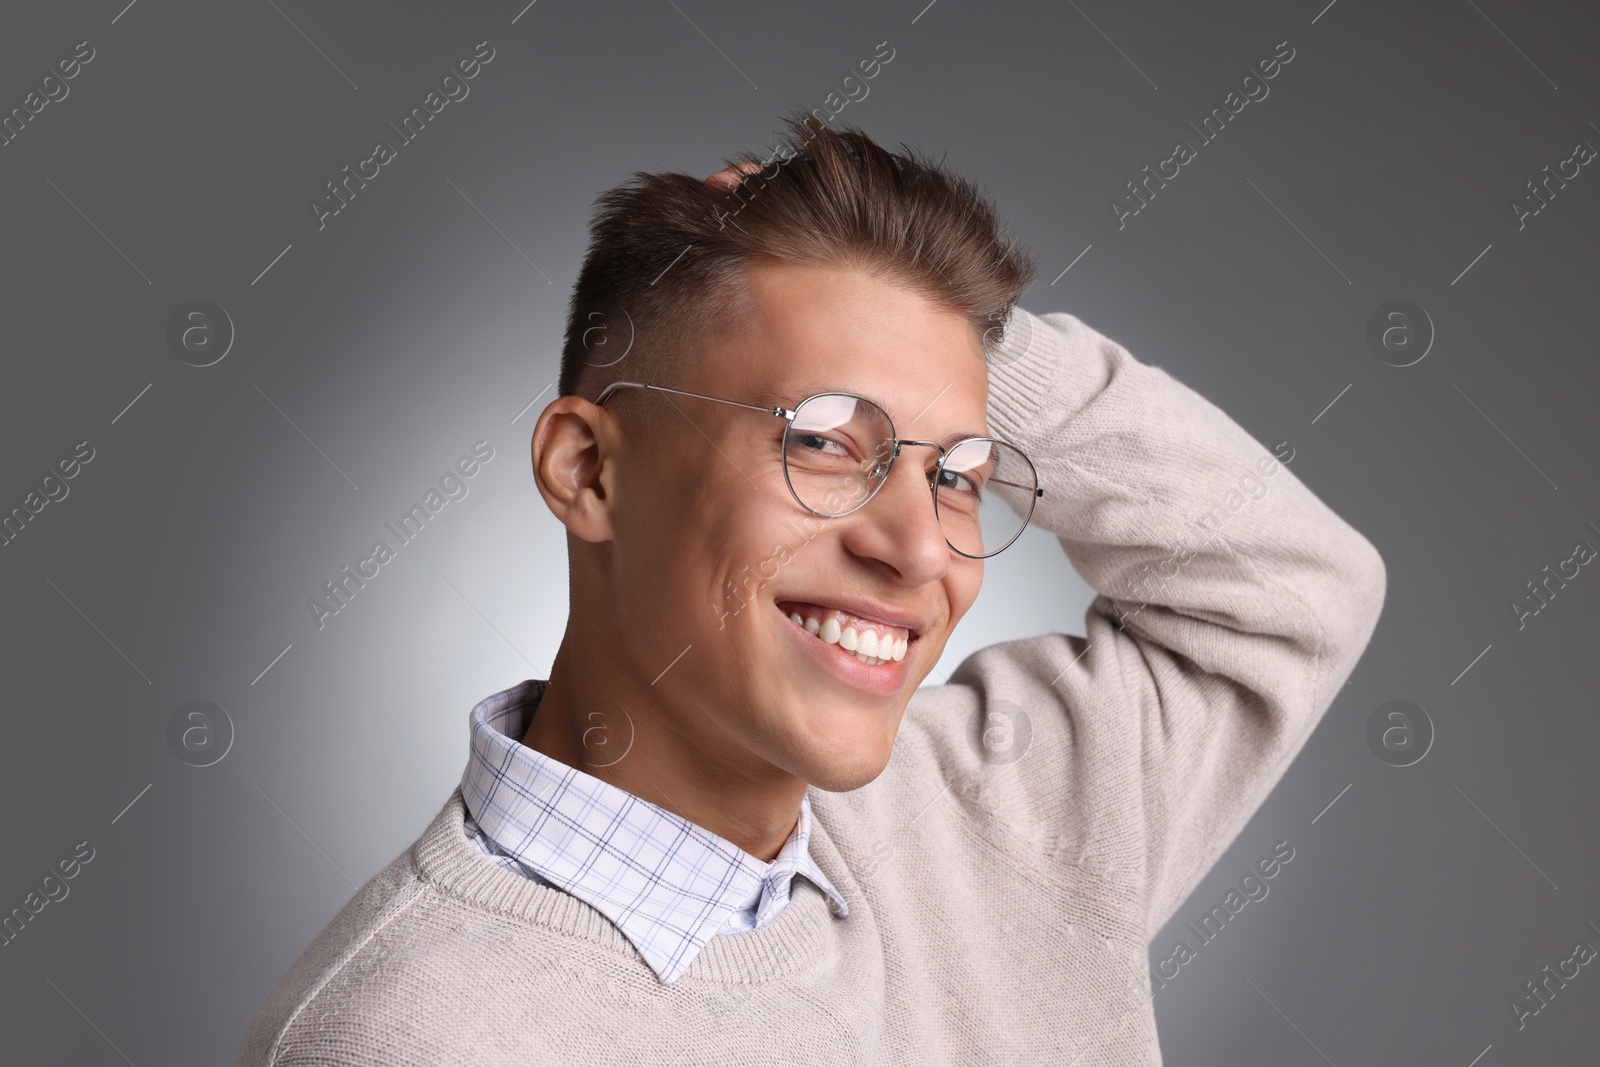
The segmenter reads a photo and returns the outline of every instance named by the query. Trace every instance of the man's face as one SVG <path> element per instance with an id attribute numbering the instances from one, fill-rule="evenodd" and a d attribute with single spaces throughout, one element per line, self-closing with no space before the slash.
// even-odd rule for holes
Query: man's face
<path id="1" fill-rule="evenodd" d="M 681 396 L 629 390 L 627 403 L 663 406 L 665 431 L 647 442 L 629 438 L 620 467 L 611 562 L 621 630 L 619 655 L 636 655 L 665 671 L 652 686 L 651 700 L 675 731 L 726 773 L 760 779 L 778 770 L 834 792 L 856 788 L 874 779 L 887 763 L 904 708 L 980 590 L 983 564 L 952 552 L 937 522 L 928 476 L 938 451 L 905 445 L 876 496 L 851 515 L 825 520 L 802 509 L 784 482 L 781 443 L 785 422 L 772 415 Z M 986 434 L 987 375 L 979 339 L 965 317 L 904 288 L 859 271 L 767 261 L 749 268 L 750 315 L 742 332 L 711 338 L 666 386 L 749 403 L 793 407 L 816 392 L 847 391 L 874 400 L 889 413 L 898 437 L 942 441 L 952 434 Z M 904 639 L 905 658 L 871 665 L 845 650 L 870 630 L 877 636 L 879 657 L 893 657 Z M 817 635 L 791 619 L 816 620 Z"/>

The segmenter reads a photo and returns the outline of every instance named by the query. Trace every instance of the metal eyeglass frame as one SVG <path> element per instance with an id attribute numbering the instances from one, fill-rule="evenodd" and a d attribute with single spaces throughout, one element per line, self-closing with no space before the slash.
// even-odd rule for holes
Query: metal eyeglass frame
<path id="1" fill-rule="evenodd" d="M 897 438 L 895 434 L 892 419 L 882 407 L 867 398 L 846 392 L 830 391 L 815 394 L 802 400 L 793 410 L 777 406 L 755 405 L 639 381 L 615 381 L 606 386 L 594 401 L 600 407 L 617 391 L 624 388 L 636 388 L 693 397 L 767 413 L 785 420 L 783 448 L 785 456 L 783 466 L 786 483 L 794 500 L 810 513 L 825 518 L 840 518 L 855 512 L 872 500 L 884 484 L 902 445 L 916 445 L 936 448 L 940 454 L 936 469 L 942 473 L 948 449 L 937 442 Z M 800 406 L 819 397 L 833 395 L 849 396 L 882 410 L 890 430 L 889 443 L 894 446 L 881 478 L 865 498 L 847 511 L 835 514 L 818 511 L 801 500 L 789 477 L 787 458 L 787 438 Z M 1038 485 L 1037 471 L 1029 457 L 1015 446 L 996 438 L 975 437 L 962 439 L 961 444 L 974 440 L 993 441 L 1015 449 L 1034 474 L 1034 488 L 1028 511 L 1017 531 L 1007 542 L 991 552 L 975 556 L 956 547 L 946 534 L 946 541 L 952 551 L 967 558 L 986 559 L 998 554 L 1017 540 L 1030 524 L 1036 501 L 1044 496 L 1044 489 Z M 938 511 L 937 479 L 930 485 L 936 516 Z"/>

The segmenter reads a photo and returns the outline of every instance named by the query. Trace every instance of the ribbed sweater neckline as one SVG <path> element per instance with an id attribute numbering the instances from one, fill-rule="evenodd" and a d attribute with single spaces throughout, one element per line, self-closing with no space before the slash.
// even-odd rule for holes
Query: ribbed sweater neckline
<path id="1" fill-rule="evenodd" d="M 413 847 L 419 878 L 445 895 L 588 943 L 623 958 L 616 962 L 652 973 L 635 948 L 605 915 L 571 894 L 525 879 L 493 862 L 476 849 L 462 830 L 467 811 L 459 785 Z M 804 878 L 795 879 L 790 903 L 771 923 L 754 930 L 718 935 L 705 945 L 679 981 L 701 980 L 722 983 L 763 981 L 794 973 L 816 958 L 831 921 L 867 921 L 854 915 L 859 903 L 854 884 L 819 819 L 813 819 L 811 845 L 813 858 L 843 895 L 853 914 L 836 920 L 822 891 Z"/>

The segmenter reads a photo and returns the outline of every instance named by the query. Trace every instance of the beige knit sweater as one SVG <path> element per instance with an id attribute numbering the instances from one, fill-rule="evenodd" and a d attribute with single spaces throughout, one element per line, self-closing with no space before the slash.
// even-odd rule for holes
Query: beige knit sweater
<path id="1" fill-rule="evenodd" d="M 607 918 L 581 901 L 489 863 L 465 837 L 459 788 L 414 844 L 367 883 L 296 961 L 247 1029 L 238 1066 L 456 1064 L 480 1067 L 599 1064 L 1159 1065 L 1146 946 L 1232 841 L 1299 751 L 1367 645 L 1385 599 L 1385 568 L 1376 550 L 1215 405 L 1065 312 L 1036 317 L 1020 309 L 991 375 L 990 427 L 1034 457 L 1045 491 L 1033 521 L 1056 536 L 1074 567 L 1099 593 L 1085 619 L 1087 638 L 1055 633 L 989 646 L 965 660 L 944 686 L 920 688 L 909 704 L 890 764 L 877 780 L 848 794 L 813 790 L 812 856 L 849 903 L 848 917 L 835 917 L 814 885 L 797 879 L 791 905 L 766 928 L 713 938 L 678 982 L 663 985 Z"/>

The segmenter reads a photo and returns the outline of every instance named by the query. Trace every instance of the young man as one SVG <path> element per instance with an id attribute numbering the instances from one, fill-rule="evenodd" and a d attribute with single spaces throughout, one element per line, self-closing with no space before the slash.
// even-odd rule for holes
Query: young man
<path id="1" fill-rule="evenodd" d="M 470 758 L 461 784 L 414 845 L 368 883 L 294 964 L 248 1029 L 237 1064 L 1159 1064 L 1146 947 L 1284 774 L 1366 647 L 1384 602 L 1385 569 L 1375 549 L 1217 407 L 1066 312 L 1036 317 L 1013 305 L 1034 271 L 974 188 L 929 161 L 796 116 L 779 157 L 743 160 L 711 179 L 645 173 L 602 196 L 571 307 L 559 392 L 533 430 L 536 487 L 568 532 L 569 626 L 547 681 L 525 681 L 472 709 Z M 968 657 L 945 684 L 918 689 L 979 590 L 984 559 L 1010 544 L 1031 514 L 1096 591 L 1083 638 L 1059 633 L 995 645 Z"/>

